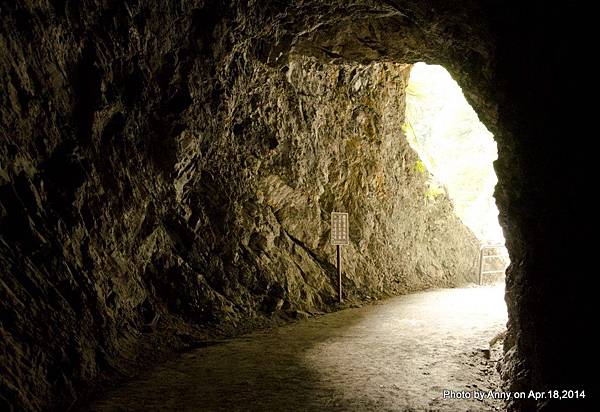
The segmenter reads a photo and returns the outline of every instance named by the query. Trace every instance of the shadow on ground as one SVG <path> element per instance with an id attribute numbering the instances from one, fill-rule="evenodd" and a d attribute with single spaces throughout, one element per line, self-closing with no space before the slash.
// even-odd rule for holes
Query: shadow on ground
<path id="1" fill-rule="evenodd" d="M 485 358 L 481 349 L 487 349 L 489 341 L 503 330 L 506 319 L 502 288 L 497 287 L 434 290 L 393 298 L 372 306 L 346 310 L 271 330 L 249 334 L 218 345 L 195 350 L 164 364 L 93 402 L 85 411 L 269 411 L 416 410 L 493 410 L 502 408 L 502 403 L 494 400 L 465 400 L 443 399 L 443 390 L 487 391 L 498 389 L 498 380 L 493 370 L 493 361 Z"/>

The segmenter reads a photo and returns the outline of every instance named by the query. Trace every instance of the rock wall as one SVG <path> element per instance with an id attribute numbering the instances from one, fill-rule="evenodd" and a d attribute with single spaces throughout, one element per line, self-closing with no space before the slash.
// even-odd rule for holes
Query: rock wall
<path id="1" fill-rule="evenodd" d="M 324 61 L 392 61 L 404 63 L 419 61 L 444 65 L 461 86 L 466 97 L 497 141 L 499 154 L 495 166 L 498 178 L 495 196 L 512 264 L 507 271 L 506 297 L 509 319 L 502 374 L 508 391 L 550 391 L 575 390 L 587 393 L 586 399 L 513 399 L 507 406 L 509 411 L 534 410 L 592 410 L 596 372 L 589 362 L 596 342 L 588 337 L 590 325 L 595 324 L 594 291 L 589 275 L 598 271 L 587 256 L 593 255 L 590 239 L 596 237 L 588 219 L 595 214 L 589 193 L 595 186 L 591 140 L 595 133 L 593 109 L 582 102 L 590 97 L 589 80 L 595 78 L 593 67 L 575 58 L 588 56 L 592 46 L 593 14 L 580 4 L 559 2 L 468 1 L 452 2 L 440 0 L 414 1 L 350 2 L 346 8 L 333 1 L 328 8 L 319 2 L 304 3 L 289 26 L 298 29 L 288 42 L 296 50 Z"/>
<path id="2" fill-rule="evenodd" d="M 451 286 L 474 280 L 475 239 L 457 219 L 446 196 L 428 197 L 426 175 L 403 137 L 404 95 L 409 66 L 390 62 L 323 61 L 298 43 L 297 52 L 290 53 L 290 32 L 310 28 L 325 6 L 309 7 L 301 23 L 271 6 L 187 2 L 177 5 L 166 2 L 25 2 L 1 6 L 0 47 L 0 79 L 4 93 L 0 94 L 0 337 L 0 407 L 18 410 L 68 409 L 81 395 L 81 389 L 103 373 L 126 373 L 151 352 L 175 350 L 193 342 L 208 331 L 237 332 L 260 326 L 271 319 L 334 309 L 336 297 L 335 251 L 329 243 L 329 212 L 336 210 L 350 213 L 351 244 L 344 248 L 344 286 L 349 300 L 356 301 L 434 286 Z"/>
<path id="3" fill-rule="evenodd" d="M 530 4 L 509 16 L 506 10 L 499 10 L 494 23 L 504 26 L 503 36 L 497 42 L 498 67 L 497 84 L 501 87 L 498 96 L 501 127 L 499 135 L 504 142 L 504 149 L 495 166 L 499 180 L 495 195 L 501 210 L 500 216 L 512 262 L 507 273 L 507 303 L 509 315 L 508 335 L 505 343 L 506 355 L 502 373 L 508 388 L 514 391 L 544 390 L 553 391 L 576 390 L 587 394 L 585 399 L 553 399 L 514 401 L 508 406 L 512 410 L 592 410 L 597 396 L 596 373 L 589 361 L 596 343 L 588 337 L 590 325 L 595 323 L 595 288 L 590 285 L 589 274 L 597 271 L 587 256 L 593 255 L 592 246 L 586 239 L 594 237 L 588 221 L 595 206 L 586 200 L 586 188 L 595 186 L 592 172 L 588 137 L 595 126 L 589 121 L 573 122 L 566 119 L 590 119 L 586 105 L 571 103 L 585 99 L 587 79 L 593 76 L 584 65 L 570 64 L 568 56 L 583 56 L 588 48 L 587 41 L 592 26 L 585 16 L 586 10 L 575 5 L 558 3 L 551 5 Z M 576 136 L 583 140 L 576 142 L 571 139 Z"/>

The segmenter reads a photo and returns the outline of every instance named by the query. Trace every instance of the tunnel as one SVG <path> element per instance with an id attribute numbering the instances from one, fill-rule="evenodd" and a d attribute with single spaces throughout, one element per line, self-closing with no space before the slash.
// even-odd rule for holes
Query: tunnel
<path id="1" fill-rule="evenodd" d="M 163 362 L 192 359 L 197 350 L 224 350 L 221 340 L 266 329 L 264 353 L 277 343 L 277 327 L 315 317 L 344 320 L 350 306 L 367 305 L 433 288 L 454 288 L 477 281 L 478 240 L 456 215 L 449 197 L 428 192 L 427 174 L 405 135 L 406 90 L 411 69 L 418 62 L 445 67 L 497 143 L 495 203 L 510 259 L 505 282 L 508 319 L 501 357 L 494 369 L 510 397 L 501 408 L 511 411 L 592 410 L 595 403 L 594 372 L 593 241 L 589 241 L 594 219 L 592 142 L 595 132 L 586 99 L 592 98 L 590 65 L 591 13 L 576 2 L 446 1 L 439 0 L 265 1 L 15 1 L 0 1 L 0 401 L 2 411 L 85 410 L 94 398 Z M 342 248 L 344 302 L 339 302 L 336 248 L 330 243 L 332 212 L 348 212 L 348 244 Z M 401 334 L 389 347 L 400 347 L 412 337 Z M 324 404 L 307 410 L 350 410 Z M 207 410 L 200 403 L 189 410 Z"/>

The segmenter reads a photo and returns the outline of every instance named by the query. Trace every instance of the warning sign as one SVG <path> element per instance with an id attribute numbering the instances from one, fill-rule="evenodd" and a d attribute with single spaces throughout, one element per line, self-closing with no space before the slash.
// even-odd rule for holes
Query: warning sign
<path id="1" fill-rule="evenodd" d="M 336 212 L 331 212 L 331 241 L 333 245 L 345 245 L 349 244 L 349 240 L 348 213 Z"/>

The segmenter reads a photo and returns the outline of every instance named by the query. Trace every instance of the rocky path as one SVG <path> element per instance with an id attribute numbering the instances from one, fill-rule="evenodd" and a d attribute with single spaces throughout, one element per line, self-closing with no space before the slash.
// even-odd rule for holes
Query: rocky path
<path id="1" fill-rule="evenodd" d="M 467 392 L 497 390 L 498 378 L 493 370 L 495 353 L 488 361 L 483 351 L 494 336 L 503 331 L 506 320 L 502 286 L 434 290 L 393 298 L 372 306 L 345 310 L 272 330 L 250 334 L 224 343 L 184 354 L 178 359 L 164 364 L 90 405 L 92 411 L 425 411 L 502 410 L 502 401 L 490 399 L 444 399 L 443 390 L 463 391 Z"/>

